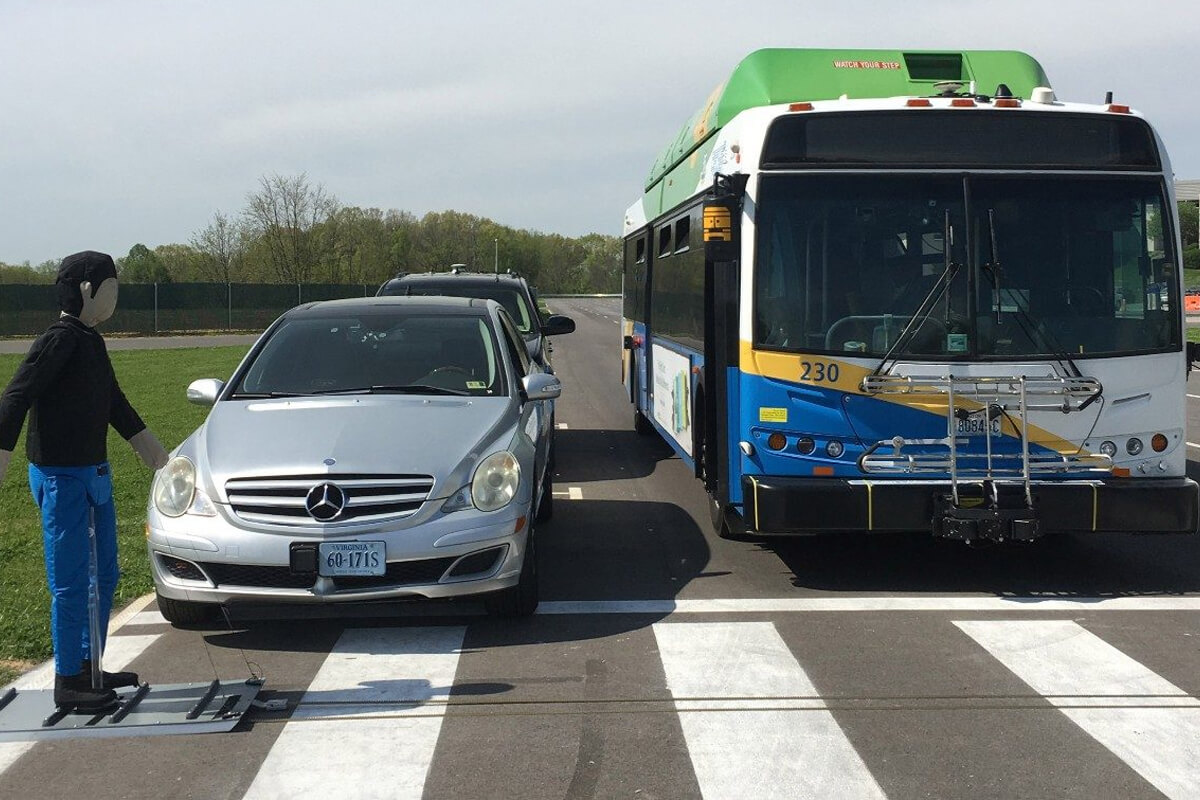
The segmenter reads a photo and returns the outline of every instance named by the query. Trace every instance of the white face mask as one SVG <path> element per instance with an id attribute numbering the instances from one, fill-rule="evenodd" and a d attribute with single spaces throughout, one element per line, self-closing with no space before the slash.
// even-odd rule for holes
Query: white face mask
<path id="1" fill-rule="evenodd" d="M 80 285 L 83 307 L 78 317 L 81 322 L 90 327 L 94 327 L 110 318 L 115 310 L 118 297 L 118 281 L 115 277 L 105 279 L 92 297 L 92 283 L 84 280 Z"/>

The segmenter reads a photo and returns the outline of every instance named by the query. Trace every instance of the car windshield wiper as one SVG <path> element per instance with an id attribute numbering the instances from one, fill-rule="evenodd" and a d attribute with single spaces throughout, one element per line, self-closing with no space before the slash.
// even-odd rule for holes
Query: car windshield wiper
<path id="1" fill-rule="evenodd" d="M 902 353 L 918 332 L 931 317 L 936 307 L 948 290 L 959 270 L 959 265 L 952 260 L 953 238 L 953 227 L 950 220 L 950 208 L 945 209 L 943 235 L 944 269 L 905 327 L 871 374 L 879 375 L 890 362 L 894 362 L 894 356 Z"/>
<path id="2" fill-rule="evenodd" d="M 401 385 L 377 385 L 340 389 L 325 390 L 312 393 L 318 395 L 338 395 L 361 394 L 390 393 L 401 394 L 428 394 L 443 395 L 466 396 L 470 394 L 468 391 L 421 384 L 405 384 Z"/>
<path id="3" fill-rule="evenodd" d="M 239 391 L 231 394 L 229 399 L 259 399 L 278 398 L 299 397 L 308 396 L 308 393 L 278 391 L 264 392 L 243 392 Z"/>

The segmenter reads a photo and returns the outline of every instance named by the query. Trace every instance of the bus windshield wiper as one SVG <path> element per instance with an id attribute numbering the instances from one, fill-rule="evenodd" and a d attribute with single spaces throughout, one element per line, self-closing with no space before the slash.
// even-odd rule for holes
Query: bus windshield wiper
<path id="1" fill-rule="evenodd" d="M 908 346 L 917 333 L 931 317 L 936 307 L 948 290 L 959 270 L 959 265 L 952 260 L 953 237 L 953 227 L 950 220 L 950 208 L 945 209 L 943 235 L 944 269 L 897 338 L 874 369 L 871 375 L 879 375 L 890 362 L 894 362 L 894 354 L 903 353 L 903 348 Z"/>
<path id="2" fill-rule="evenodd" d="M 391 385 L 382 384 L 368 386 L 318 391 L 313 393 L 319 395 L 340 395 L 388 393 L 401 394 L 423 394 L 465 396 L 471 394 L 467 391 L 421 384 L 403 384 Z"/>
<path id="3" fill-rule="evenodd" d="M 1055 338 L 1050 330 L 1039 325 L 1034 321 L 1020 292 L 1011 289 L 1009 295 L 1016 310 L 1015 320 L 1018 326 L 1033 345 L 1040 341 L 1049 351 L 1061 368 L 1072 377 L 1079 378 L 1084 376 L 1070 355 Z M 988 208 L 988 224 L 990 240 L 990 261 L 982 266 L 982 271 L 988 278 L 993 288 L 994 300 L 996 307 L 997 321 L 999 322 L 1002 299 L 1000 285 L 1000 280 L 1003 272 L 998 254 L 998 238 L 996 230 L 994 209 Z M 1082 410 L 1097 400 L 1102 394 L 1102 389 L 1082 402 L 1078 410 Z"/>

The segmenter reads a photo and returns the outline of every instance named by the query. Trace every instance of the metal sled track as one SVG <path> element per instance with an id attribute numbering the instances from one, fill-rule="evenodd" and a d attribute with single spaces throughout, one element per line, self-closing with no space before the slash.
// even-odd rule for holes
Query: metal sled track
<path id="1" fill-rule="evenodd" d="M 65 713 L 55 707 L 52 689 L 38 690 L 10 689 L 0 697 L 0 741 L 34 741 L 71 738 L 132 737 L 227 732 L 235 727 L 251 707 L 262 686 L 260 681 L 253 680 L 230 682 L 215 680 L 211 682 L 130 687 L 117 693 L 120 701 L 104 711 L 93 713 Z"/>

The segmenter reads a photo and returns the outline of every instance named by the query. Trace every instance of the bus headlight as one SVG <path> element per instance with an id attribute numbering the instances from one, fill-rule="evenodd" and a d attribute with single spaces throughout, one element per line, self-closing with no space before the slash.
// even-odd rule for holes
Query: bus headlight
<path id="1" fill-rule="evenodd" d="M 839 440 L 831 440 L 826 447 L 826 452 L 829 457 L 834 458 L 838 458 L 844 453 L 844 446 Z"/>
<path id="2" fill-rule="evenodd" d="M 1142 441 L 1138 437 L 1133 437 L 1128 440 L 1126 444 L 1126 449 L 1129 454 L 1135 456 L 1141 453 L 1144 446 Z"/>
<path id="3" fill-rule="evenodd" d="M 1115 443 L 1106 439 L 1101 444 L 1099 449 L 1101 453 L 1111 458 L 1116 455 L 1117 449 Z"/>
<path id="4" fill-rule="evenodd" d="M 166 517 L 181 517 L 191 506 L 195 492 L 195 467 L 187 457 L 177 456 L 169 461 L 167 465 L 156 474 L 152 491 L 155 508 Z"/>
<path id="5" fill-rule="evenodd" d="M 520 470 L 519 463 L 514 455 L 506 450 L 492 454 L 484 459 L 475 470 L 471 486 L 471 494 L 474 505 L 481 511 L 494 511 L 504 507 L 515 497 L 520 482 Z"/>

